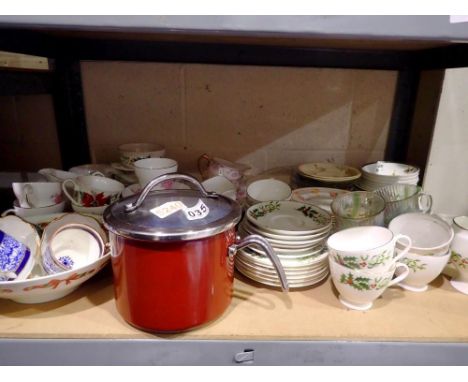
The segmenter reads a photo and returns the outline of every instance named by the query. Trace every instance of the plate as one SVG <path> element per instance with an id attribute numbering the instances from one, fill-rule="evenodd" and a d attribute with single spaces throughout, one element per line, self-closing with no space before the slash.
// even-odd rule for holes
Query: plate
<path id="1" fill-rule="evenodd" d="M 295 234 L 298 235 L 308 235 L 329 229 L 331 229 L 332 222 L 330 214 L 324 210 L 313 205 L 290 201 L 270 201 L 257 204 L 248 208 L 246 215 L 249 222 L 263 230 L 274 233 L 285 235 Z"/>
<path id="2" fill-rule="evenodd" d="M 129 165 L 118 162 L 115 162 L 111 163 L 111 165 L 114 169 L 125 172 L 135 172 L 135 171 L 134 167 Z"/>
<path id="3" fill-rule="evenodd" d="M 303 188 L 299 188 L 292 191 L 291 200 L 294 201 L 315 205 L 321 208 L 330 213 L 331 213 L 331 204 L 337 195 L 350 192 L 349 191 L 340 189 L 333 188 L 317 187 L 307 187 Z"/>
<path id="4" fill-rule="evenodd" d="M 245 219 L 241 224 L 240 228 L 242 228 L 245 232 L 253 234 L 259 234 L 265 237 L 265 238 L 282 241 L 294 243 L 310 241 L 314 241 L 318 239 L 322 239 L 328 236 L 329 231 L 327 230 L 320 232 L 316 234 L 308 235 L 283 235 L 272 233 L 266 231 L 262 231 L 262 230 L 248 223 Z"/>
<path id="5" fill-rule="evenodd" d="M 295 259 L 280 259 L 281 263 L 284 268 L 296 268 L 306 267 L 318 264 L 324 262 L 328 257 L 328 251 L 324 250 L 318 255 L 312 256 L 307 258 Z M 249 252 L 248 249 L 243 249 L 239 251 L 239 255 L 247 259 L 246 261 L 263 265 L 271 266 L 273 264 L 269 258 L 254 252 Z"/>
<path id="6" fill-rule="evenodd" d="M 306 163 L 298 166 L 298 170 L 301 175 L 305 177 L 323 181 L 344 182 L 351 181 L 357 179 L 361 176 L 361 172 L 356 168 L 344 165 L 339 165 L 331 163 Z"/>

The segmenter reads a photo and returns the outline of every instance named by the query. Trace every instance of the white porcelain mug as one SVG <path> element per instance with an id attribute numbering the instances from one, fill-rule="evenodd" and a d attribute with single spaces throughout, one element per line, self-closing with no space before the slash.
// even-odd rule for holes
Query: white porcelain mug
<path id="1" fill-rule="evenodd" d="M 136 175 L 138 179 L 141 186 L 144 187 L 151 181 L 156 178 L 162 175 L 177 172 L 178 168 L 178 164 L 175 160 L 168 158 L 149 158 L 136 161 L 133 163 Z M 173 182 L 169 182 L 165 188 L 170 188 Z"/>
<path id="2" fill-rule="evenodd" d="M 84 176 L 79 176 L 74 179 L 67 179 L 62 184 L 63 191 L 73 204 L 76 204 L 85 207 L 97 207 L 111 204 L 115 201 L 119 199 L 121 194 L 125 187 L 123 184 L 115 180 L 101 176 L 91 175 L 86 175 Z M 71 187 L 73 190 L 73 195 L 68 191 L 67 186 Z"/>
<path id="3" fill-rule="evenodd" d="M 329 237 L 327 244 L 329 251 L 329 256 L 340 265 L 353 270 L 361 270 L 370 273 L 377 273 L 388 270 L 400 259 L 404 257 L 410 249 L 412 244 L 411 238 L 405 235 L 400 234 L 396 235 L 390 230 L 384 227 L 376 226 L 364 226 L 358 227 L 350 228 L 337 232 Z M 407 240 L 406 245 L 397 255 L 395 249 L 397 240 Z"/>
<path id="4" fill-rule="evenodd" d="M 13 182 L 12 186 L 14 193 L 17 198 L 20 207 L 25 208 L 34 208 L 51 206 L 62 202 L 63 199 L 61 189 L 61 182 L 28 182 L 24 183 L 20 182 Z"/>

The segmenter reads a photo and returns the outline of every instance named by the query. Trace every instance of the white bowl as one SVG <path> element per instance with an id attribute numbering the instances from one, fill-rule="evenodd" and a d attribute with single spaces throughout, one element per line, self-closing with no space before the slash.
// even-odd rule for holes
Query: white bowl
<path id="1" fill-rule="evenodd" d="M 59 299 L 75 291 L 78 287 L 97 273 L 106 265 L 110 258 L 110 252 L 109 252 L 94 262 L 80 268 L 47 276 L 42 276 L 19 281 L 0 282 L 0 298 L 9 299 L 19 303 L 41 303 Z"/>
<path id="2" fill-rule="evenodd" d="M 290 186 L 286 183 L 282 181 L 271 178 L 269 179 L 264 179 L 255 181 L 251 183 L 247 188 L 247 197 L 249 204 L 254 204 L 267 201 L 276 200 L 289 200 L 292 192 Z"/>
<path id="3" fill-rule="evenodd" d="M 206 180 L 201 183 L 207 192 L 214 192 L 228 197 L 236 201 L 236 187 L 233 183 L 223 176 L 216 176 Z"/>
<path id="4" fill-rule="evenodd" d="M 391 220 L 388 226 L 390 230 L 396 234 L 404 234 L 408 236 L 412 239 L 412 244 L 410 252 L 420 255 L 427 255 L 442 256 L 447 253 L 454 236 L 454 231 L 447 223 L 437 216 L 423 213 L 407 213 L 398 216 Z M 397 248 L 401 248 L 400 242 L 397 242 Z"/>
<path id="5" fill-rule="evenodd" d="M 95 207 L 85 207 L 72 203 L 72 208 L 75 212 L 83 214 L 99 215 L 103 215 L 104 210 L 105 210 L 108 205 L 101 206 Z"/>

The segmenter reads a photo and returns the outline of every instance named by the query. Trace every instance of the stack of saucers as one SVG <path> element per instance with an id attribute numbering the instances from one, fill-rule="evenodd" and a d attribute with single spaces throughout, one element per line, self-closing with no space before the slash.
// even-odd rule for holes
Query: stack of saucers
<path id="1" fill-rule="evenodd" d="M 419 178 L 419 168 L 410 165 L 390 162 L 379 161 L 374 163 L 369 164 L 362 167 L 362 178 L 355 184 L 361 189 L 367 191 L 373 191 L 386 186 L 392 185 L 397 183 L 417 185 Z"/>
<path id="2" fill-rule="evenodd" d="M 324 246 L 332 226 L 330 214 L 319 207 L 302 203 L 289 201 L 268 201 L 251 206 L 247 211 L 244 219 L 239 229 L 241 236 L 255 234 L 263 236 L 271 245 L 278 256 L 284 268 L 290 287 L 299 288 L 315 284 L 326 278 L 329 272 L 327 256 Z M 262 249 L 252 247 L 240 250 L 236 256 L 236 267 L 240 273 L 262 284 L 280 287 L 280 282 L 273 265 Z"/>

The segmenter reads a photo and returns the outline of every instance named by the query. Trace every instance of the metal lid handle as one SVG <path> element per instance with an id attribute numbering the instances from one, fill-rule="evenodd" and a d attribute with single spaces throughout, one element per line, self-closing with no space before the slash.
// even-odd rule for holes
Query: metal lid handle
<path id="1" fill-rule="evenodd" d="M 150 181 L 141 192 L 136 202 L 127 204 L 125 206 L 125 212 L 129 213 L 134 211 L 140 207 L 147 196 L 152 189 L 156 186 L 163 182 L 171 180 L 177 180 L 184 181 L 188 183 L 196 189 L 200 191 L 204 197 L 213 197 L 217 196 L 215 193 L 207 192 L 201 184 L 197 179 L 191 176 L 183 174 L 164 174 Z"/>

